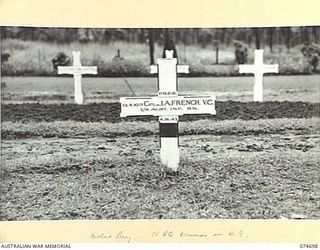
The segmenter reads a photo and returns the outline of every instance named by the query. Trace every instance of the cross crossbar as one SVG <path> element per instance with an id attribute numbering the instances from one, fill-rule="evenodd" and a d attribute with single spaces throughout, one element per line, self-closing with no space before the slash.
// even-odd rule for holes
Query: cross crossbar
<path id="1" fill-rule="evenodd" d="M 83 99 L 82 86 L 81 79 L 83 74 L 97 74 L 97 67 L 95 66 L 82 66 L 81 63 L 80 59 L 81 53 L 80 51 L 74 51 L 72 52 L 73 56 L 73 66 L 58 66 L 58 74 L 70 74 L 74 76 L 74 94 L 75 102 L 78 104 L 83 104 Z"/>

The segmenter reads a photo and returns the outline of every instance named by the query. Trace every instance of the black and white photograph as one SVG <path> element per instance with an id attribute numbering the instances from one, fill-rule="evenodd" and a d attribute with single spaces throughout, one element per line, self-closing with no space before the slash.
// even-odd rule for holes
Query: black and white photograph
<path id="1" fill-rule="evenodd" d="M 200 28 L 166 28 L 90 28 L 60 27 L 4 26 L 0 28 L 1 70 L 1 122 L 0 221 L 83 220 L 189 219 L 239 219 L 320 220 L 320 26 L 303 26 Z"/>

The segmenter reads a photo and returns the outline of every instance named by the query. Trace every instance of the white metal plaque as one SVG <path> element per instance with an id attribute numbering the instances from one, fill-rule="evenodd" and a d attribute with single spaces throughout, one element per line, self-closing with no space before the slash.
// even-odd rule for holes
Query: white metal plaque
<path id="1" fill-rule="evenodd" d="M 215 105 L 215 96 L 178 96 L 174 97 L 141 97 L 137 98 L 131 97 L 120 97 L 121 110 L 120 117 L 135 116 L 178 116 L 188 114 L 209 114 L 214 115 L 216 114 Z"/>

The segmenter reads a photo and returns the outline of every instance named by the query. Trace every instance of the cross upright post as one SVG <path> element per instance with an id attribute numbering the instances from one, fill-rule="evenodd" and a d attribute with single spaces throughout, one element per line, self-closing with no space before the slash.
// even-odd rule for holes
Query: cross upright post
<path id="1" fill-rule="evenodd" d="M 175 172 L 178 168 L 180 160 L 178 133 L 178 123 L 180 115 L 189 114 L 216 114 L 215 107 L 215 96 L 178 96 L 177 73 L 188 73 L 188 65 L 177 65 L 177 59 L 173 57 L 173 51 L 166 51 L 166 58 L 157 59 L 157 65 L 150 66 L 150 70 L 151 74 L 158 74 L 158 97 L 120 97 L 121 109 L 120 117 L 146 115 L 159 116 L 160 144 L 160 156 L 162 165 L 166 167 L 169 170 Z"/>
<path id="2" fill-rule="evenodd" d="M 157 62 L 158 66 L 150 66 L 150 73 L 154 74 L 158 73 L 158 94 L 159 98 L 174 97 L 178 96 L 178 92 L 177 73 L 189 73 L 189 65 L 177 65 L 177 59 L 173 57 L 173 50 L 169 51 L 165 51 L 166 59 L 158 59 Z M 160 145 L 160 157 L 163 165 L 168 166 L 175 171 L 178 169 L 180 158 L 178 136 L 178 126 L 179 116 L 159 116 Z"/>
<path id="3" fill-rule="evenodd" d="M 253 65 L 239 65 L 239 72 L 240 74 L 247 73 L 253 73 L 255 77 L 254 87 L 253 92 L 253 96 L 254 94 L 253 100 L 257 102 L 262 102 L 263 100 L 263 74 L 266 73 L 278 73 L 279 68 L 278 64 L 269 65 L 263 64 L 263 55 L 264 51 L 262 50 L 255 50 L 255 54 L 254 63 Z"/>
<path id="4" fill-rule="evenodd" d="M 83 96 L 81 79 L 83 74 L 97 74 L 97 67 L 95 66 L 82 66 L 81 63 L 80 58 L 81 52 L 79 51 L 74 51 L 72 52 L 73 56 L 73 66 L 58 66 L 58 74 L 72 74 L 74 77 L 74 94 L 75 102 L 78 104 L 83 104 Z"/>

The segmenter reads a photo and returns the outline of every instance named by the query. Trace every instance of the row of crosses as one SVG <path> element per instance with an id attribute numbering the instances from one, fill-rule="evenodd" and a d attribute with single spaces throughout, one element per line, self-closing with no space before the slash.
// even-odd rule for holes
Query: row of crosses
<path id="1" fill-rule="evenodd" d="M 257 102 L 263 102 L 263 74 L 268 73 L 278 73 L 279 68 L 278 64 L 268 65 L 263 63 L 263 50 L 255 50 L 255 56 L 253 65 L 239 65 L 239 74 L 249 73 L 253 73 L 255 78 L 253 92 L 253 100 Z M 58 74 L 70 74 L 74 76 L 74 93 L 75 103 L 79 104 L 83 104 L 84 99 L 82 89 L 81 79 L 83 74 L 97 74 L 97 66 L 82 66 L 80 59 L 81 51 L 73 51 L 73 66 L 58 66 Z M 179 66 L 179 73 L 186 73 L 188 66 Z M 153 65 L 150 68 L 150 73 L 152 74 L 157 73 L 157 66 Z M 165 84 L 162 88 L 167 88 Z"/>
<path id="2" fill-rule="evenodd" d="M 162 166 L 168 171 L 172 172 L 176 172 L 178 168 L 180 160 L 178 123 L 180 115 L 193 114 L 207 114 L 216 115 L 215 104 L 215 96 L 178 96 L 178 90 L 177 73 L 189 73 L 189 65 L 177 65 L 177 59 L 173 57 L 173 51 L 166 51 L 166 58 L 157 59 L 157 65 L 150 66 L 150 70 L 151 74 L 158 74 L 158 97 L 120 97 L 121 110 L 120 117 L 135 116 L 159 116 L 160 156 Z M 240 65 L 240 73 L 255 73 L 254 96 L 254 101 L 262 101 L 263 94 L 262 79 L 264 73 L 274 73 L 278 72 L 278 65 L 267 65 L 263 64 L 263 50 L 255 50 L 255 60 L 253 65 Z M 58 74 L 73 74 L 75 81 L 75 101 L 79 104 L 83 104 L 83 95 L 81 89 L 81 74 L 96 74 L 96 67 L 85 67 L 81 66 L 80 57 L 80 52 L 73 52 L 74 62 L 72 67 L 58 67 Z"/>

